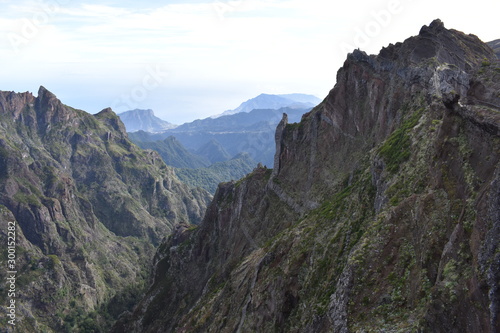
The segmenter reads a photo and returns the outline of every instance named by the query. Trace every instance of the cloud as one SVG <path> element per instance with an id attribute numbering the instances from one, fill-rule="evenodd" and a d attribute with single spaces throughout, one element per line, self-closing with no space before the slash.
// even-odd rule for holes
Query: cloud
<path id="1" fill-rule="evenodd" d="M 335 73 L 345 59 L 347 51 L 339 46 L 343 43 L 356 46 L 353 39 L 357 31 L 364 28 L 374 19 L 372 13 L 385 10 L 390 3 L 398 1 L 404 10 L 391 17 L 391 22 L 362 47 L 370 53 L 377 53 L 381 47 L 416 34 L 422 25 L 430 23 L 435 17 L 441 17 L 447 26 L 481 35 L 485 31 L 491 37 L 499 30 L 493 27 L 499 8 L 497 1 L 481 0 L 465 13 L 463 8 L 450 2 L 389 0 L 335 2 L 324 0 L 251 0 L 171 1 L 167 2 L 114 0 L 100 1 L 39 0 L 32 1 L 0 2 L 0 61 L 7 65 L 0 80 L 0 88 L 12 89 L 7 86 L 14 81 L 31 85 L 49 82 L 72 98 L 84 91 L 94 96 L 93 103 L 109 106 L 117 96 L 128 93 L 143 80 L 146 67 L 159 65 L 169 70 L 170 76 L 142 102 L 141 107 L 162 108 L 161 97 L 170 99 L 162 104 L 183 105 L 193 112 L 219 112 L 234 107 L 236 98 L 248 99 L 262 92 L 296 92 L 313 93 L 323 98 L 335 83 Z M 15 34 L 24 38 L 27 22 L 37 28 L 16 53 L 8 36 Z M 231 102 L 226 105 L 220 104 L 229 93 Z M 199 101 L 185 102 L 197 96 Z M 480 8 L 490 9 L 479 15 Z M 485 18 L 478 22 L 474 16 Z"/>

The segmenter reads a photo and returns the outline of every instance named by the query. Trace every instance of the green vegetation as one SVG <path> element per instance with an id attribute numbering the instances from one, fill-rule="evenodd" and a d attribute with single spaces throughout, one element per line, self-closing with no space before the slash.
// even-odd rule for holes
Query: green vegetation
<path id="1" fill-rule="evenodd" d="M 304 124 L 301 122 L 298 122 L 294 123 L 288 123 L 285 128 L 286 130 L 291 132 L 297 129 L 300 129 L 304 127 Z"/>
<path id="2" fill-rule="evenodd" d="M 17 192 L 14 196 L 14 200 L 18 201 L 17 202 L 26 204 L 32 206 L 36 207 L 40 207 L 42 206 L 37 196 L 33 194 L 28 194 L 21 192 Z"/>
<path id="3" fill-rule="evenodd" d="M 409 135 L 410 130 L 417 125 L 419 120 L 423 113 L 424 109 L 419 109 L 411 114 L 411 115 L 399 128 L 394 131 L 379 149 L 378 152 L 383 158 L 387 166 L 387 170 L 391 173 L 396 173 L 403 162 L 407 161 L 411 154 L 410 149 L 411 143 L 411 139 Z"/>
<path id="4" fill-rule="evenodd" d="M 256 164 L 250 157 L 248 154 L 241 154 L 229 161 L 216 163 L 207 168 L 189 169 L 175 169 L 176 173 L 180 180 L 192 187 L 199 187 L 204 189 L 213 194 L 216 190 L 219 184 L 225 182 L 242 178 L 253 170 Z"/>
<path id="5" fill-rule="evenodd" d="M 484 58 L 481 64 L 482 67 L 486 67 L 491 66 L 491 63 L 488 59 Z"/>
<path id="6" fill-rule="evenodd" d="M 62 264 L 58 256 L 56 255 L 49 255 L 47 256 L 49 259 L 48 266 L 50 269 L 54 269 Z"/>
<path id="7" fill-rule="evenodd" d="M 70 313 L 63 317 L 64 324 L 63 329 L 64 333 L 76 332 L 83 333 L 87 333 L 104 332 L 103 328 L 99 324 L 98 317 L 102 317 L 102 313 L 97 313 L 96 311 L 90 312 L 86 312 L 83 308 L 79 307 L 72 310 Z"/>

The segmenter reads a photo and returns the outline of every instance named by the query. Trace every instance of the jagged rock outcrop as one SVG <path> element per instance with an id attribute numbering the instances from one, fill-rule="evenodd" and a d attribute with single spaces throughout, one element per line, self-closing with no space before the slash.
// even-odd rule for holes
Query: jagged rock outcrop
<path id="1" fill-rule="evenodd" d="M 274 171 L 260 168 L 241 181 L 220 186 L 201 225 L 196 229 L 178 229 L 157 251 L 153 284 L 134 312 L 121 318 L 113 332 L 474 332 L 496 332 L 500 329 L 499 310 L 500 253 L 498 241 L 500 201 L 500 110 L 497 99 L 500 88 L 500 70 L 494 61 L 497 56 L 475 36 L 446 29 L 441 21 L 436 20 L 421 29 L 419 35 L 385 48 L 376 57 L 357 50 L 350 54 L 338 73 L 336 85 L 321 104 L 303 117 L 299 124 L 282 124 L 277 139 L 277 156 Z"/>
<path id="2" fill-rule="evenodd" d="M 283 132 L 285 128 L 288 123 L 288 115 L 285 113 L 283 113 L 283 116 L 276 129 L 275 136 L 276 148 L 275 152 L 274 163 L 273 176 L 274 176 L 279 172 L 280 168 L 280 158 L 282 154 L 283 145 L 282 140 L 283 136 Z"/>
<path id="3" fill-rule="evenodd" d="M 17 255 L 15 269 L 17 273 L 17 331 L 32 332 L 67 332 L 103 329 L 130 305 L 125 304 L 140 293 L 148 275 L 147 270 L 155 246 L 179 223 L 199 223 L 211 195 L 203 191 L 190 190 L 177 179 L 172 169 L 166 166 L 157 153 L 140 149 L 129 141 L 123 124 L 110 108 L 94 115 L 66 106 L 42 86 L 36 97 L 29 93 L 0 92 L 0 209 L 1 219 L 0 240 L 7 245 L 7 226 L 8 222 L 17 224 Z M 5 322 L 1 322 L 2 329 L 13 328 Z M 6 256 L 1 257 L 2 266 L 6 267 Z M 0 278 L 5 281 L 5 270 L 0 273 Z"/>

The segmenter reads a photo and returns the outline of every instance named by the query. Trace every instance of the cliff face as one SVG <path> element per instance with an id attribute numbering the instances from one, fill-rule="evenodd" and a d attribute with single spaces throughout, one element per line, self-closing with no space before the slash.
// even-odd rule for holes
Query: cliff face
<path id="1" fill-rule="evenodd" d="M 337 76 L 337 84 L 323 102 L 295 124 L 287 124 L 286 116 L 277 128 L 275 170 L 257 169 L 242 181 L 220 185 L 201 225 L 195 229 L 178 229 L 159 249 L 155 258 L 154 282 L 134 312 L 115 325 L 114 332 L 331 332 L 370 331 L 495 332 L 500 329 L 499 307 L 500 255 L 498 244 L 500 228 L 500 70 L 493 61 L 497 56 L 476 37 L 447 29 L 437 20 L 421 29 L 419 35 L 381 50 L 379 56 L 369 56 L 359 50 L 350 54 Z"/>
<path id="2" fill-rule="evenodd" d="M 37 97 L 27 93 L 0 92 L 0 189 L 1 239 L 7 243 L 7 222 L 15 222 L 17 226 L 17 301 L 18 329 L 30 332 L 47 330 L 60 332 L 104 328 L 122 311 L 129 307 L 130 298 L 136 297 L 144 284 L 154 247 L 179 223 L 199 222 L 209 199 L 208 193 L 190 190 L 179 181 L 156 153 L 139 149 L 128 140 L 123 124 L 109 108 L 94 116 L 63 104 L 51 93 L 41 86 Z M 7 272 L 0 272 L 3 281 Z M 6 264 L 6 252 L 1 259 Z"/>

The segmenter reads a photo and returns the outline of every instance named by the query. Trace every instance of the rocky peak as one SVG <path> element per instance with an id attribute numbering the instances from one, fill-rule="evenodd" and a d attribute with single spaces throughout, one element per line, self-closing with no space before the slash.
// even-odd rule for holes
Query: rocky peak
<path id="1" fill-rule="evenodd" d="M 77 116 L 73 109 L 63 105 L 59 99 L 52 93 L 42 86 L 38 90 L 38 95 L 35 102 L 34 109 L 36 113 L 36 119 L 39 129 L 43 134 L 52 124 L 63 123 L 68 123 Z"/>
<path id="2" fill-rule="evenodd" d="M 141 110 L 139 109 L 135 109 L 137 110 L 133 110 L 139 114 L 146 116 L 154 116 L 154 113 L 152 109 L 145 109 Z"/>
<path id="3" fill-rule="evenodd" d="M 382 48 L 378 57 L 399 62 L 407 66 L 414 64 L 418 64 L 426 60 L 431 60 L 428 65 L 439 64 L 447 64 L 455 66 L 462 70 L 469 70 L 485 59 L 494 59 L 495 56 L 491 49 L 485 44 L 475 35 L 467 35 L 459 31 L 451 29 L 446 29 L 442 21 L 438 19 L 432 22 L 429 26 L 423 26 L 417 36 L 411 37 L 401 43 Z"/>
<path id="4" fill-rule="evenodd" d="M 160 132 L 164 131 L 168 129 L 175 128 L 176 126 L 155 116 L 153 110 L 149 109 L 146 110 L 142 109 L 136 109 L 128 111 L 118 114 L 118 115 L 123 122 L 128 132 L 133 132 L 142 130 L 148 132 Z"/>
<path id="5" fill-rule="evenodd" d="M 0 114 L 5 115 L 9 114 L 12 118 L 17 120 L 26 107 L 27 106 L 34 105 L 35 98 L 30 92 L 20 93 L 0 91 Z"/>
<path id="6" fill-rule="evenodd" d="M 383 48 L 379 55 L 368 55 L 363 51 L 355 50 L 348 55 L 343 67 L 337 72 L 337 83 L 322 103 L 312 112 L 304 115 L 300 126 L 289 125 L 284 128 L 281 135 L 277 135 L 276 145 L 282 148 L 278 151 L 281 155 L 275 165 L 281 166 L 273 171 L 278 178 L 286 178 L 289 189 L 298 188 L 304 189 L 302 199 L 298 200 L 299 205 L 307 207 L 316 207 L 323 193 L 320 185 L 312 184 L 335 184 L 341 179 L 340 175 L 350 172 L 359 162 L 359 157 L 378 144 L 399 126 L 404 116 L 400 111 L 404 106 L 414 104 L 417 96 L 426 101 L 436 98 L 449 108 L 460 103 L 468 103 L 466 99 L 470 86 L 472 77 L 485 59 L 495 59 L 495 55 L 489 47 L 473 35 L 467 35 L 459 31 L 446 29 L 440 20 L 435 20 L 429 25 L 422 28 L 419 35 L 409 38 L 403 42 Z M 299 170 L 307 170 L 311 173 L 306 177 L 292 177 Z M 302 149 L 304 144 L 310 145 L 307 150 Z M 336 152 L 333 156 L 330 151 Z"/>
<path id="7" fill-rule="evenodd" d="M 282 119 L 279 123 L 276 130 L 275 134 L 276 150 L 274 160 L 273 174 L 275 175 L 279 173 L 280 167 L 280 157 L 283 149 L 282 144 L 283 131 L 288 123 L 288 115 L 285 113 L 283 113 Z"/>
<path id="8" fill-rule="evenodd" d="M 424 25 L 421 29 L 419 33 L 419 36 L 425 37 L 426 36 L 433 36 L 445 31 L 446 29 L 443 22 L 439 19 L 434 19 L 429 26 Z"/>
<path id="9" fill-rule="evenodd" d="M 38 92 L 38 98 L 41 100 L 56 100 L 57 98 L 53 93 L 48 90 L 43 86 L 40 86 Z"/>
<path id="10" fill-rule="evenodd" d="M 118 115 L 110 108 L 106 108 L 101 111 L 95 115 L 95 117 L 103 122 L 119 133 L 123 136 L 127 136 L 126 131 L 127 133 L 125 126 Z"/>

